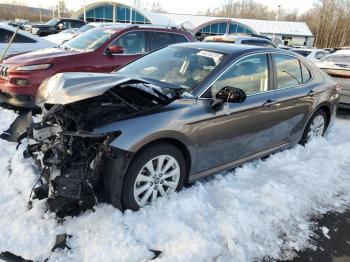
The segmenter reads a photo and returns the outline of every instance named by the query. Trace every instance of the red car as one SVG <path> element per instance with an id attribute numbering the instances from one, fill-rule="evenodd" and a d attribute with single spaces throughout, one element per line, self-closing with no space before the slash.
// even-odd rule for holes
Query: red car
<path id="1" fill-rule="evenodd" d="M 4 60 L 0 67 L 0 100 L 6 103 L 21 107 L 31 108 L 35 108 L 35 98 L 39 85 L 47 78 L 62 72 L 110 72 L 149 52 L 174 43 L 195 41 L 193 37 L 190 33 L 177 29 L 161 28 L 127 25 L 102 27 L 90 30 L 85 33 L 80 35 L 57 48 L 46 49 L 14 56 Z"/>

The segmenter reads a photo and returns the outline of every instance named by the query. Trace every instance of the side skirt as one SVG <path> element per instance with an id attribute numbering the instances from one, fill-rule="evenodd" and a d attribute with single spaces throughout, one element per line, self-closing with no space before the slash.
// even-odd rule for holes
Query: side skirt
<path id="1" fill-rule="evenodd" d="M 295 145 L 297 143 L 286 143 L 281 145 L 280 145 L 261 152 L 250 155 L 247 156 L 240 159 L 229 162 L 219 166 L 202 171 L 193 175 L 189 177 L 189 183 L 193 183 L 195 181 L 199 179 L 201 179 L 216 173 L 234 168 L 239 166 L 245 163 L 253 160 L 262 158 L 278 151 L 280 151 L 291 147 Z"/>

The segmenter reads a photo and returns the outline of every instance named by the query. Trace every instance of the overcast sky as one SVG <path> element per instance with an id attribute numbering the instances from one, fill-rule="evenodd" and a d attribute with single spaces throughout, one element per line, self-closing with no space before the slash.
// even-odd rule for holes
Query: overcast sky
<path id="1" fill-rule="evenodd" d="M 197 14 L 201 11 L 204 11 L 208 8 L 213 8 L 219 6 L 225 0 L 157 0 L 140 0 L 143 5 L 150 5 L 154 2 L 159 2 L 162 8 L 172 13 Z M 258 0 L 256 1 L 269 5 L 273 9 L 277 9 L 278 4 L 282 6 L 282 8 L 291 10 L 297 8 L 300 13 L 302 13 L 306 11 L 313 6 L 314 0 Z M 55 0 L 0 0 L 0 3 L 11 2 L 15 1 L 19 3 L 21 2 L 26 3 L 30 6 L 48 8 L 52 7 Z M 84 0 L 66 0 L 66 3 L 69 9 L 73 10 L 77 10 L 83 6 Z M 133 1 L 130 0 L 119 0 L 115 2 L 129 4 Z M 96 0 L 85 0 L 87 4 L 95 2 L 99 2 Z"/>

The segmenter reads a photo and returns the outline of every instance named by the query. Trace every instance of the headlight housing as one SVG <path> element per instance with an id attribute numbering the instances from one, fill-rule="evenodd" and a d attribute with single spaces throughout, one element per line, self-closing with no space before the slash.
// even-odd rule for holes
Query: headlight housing
<path id="1" fill-rule="evenodd" d="M 16 68 L 15 67 L 15 71 L 29 71 L 40 70 L 47 69 L 53 65 L 51 64 L 39 64 L 35 65 L 30 65 L 24 66 L 20 66 Z"/>

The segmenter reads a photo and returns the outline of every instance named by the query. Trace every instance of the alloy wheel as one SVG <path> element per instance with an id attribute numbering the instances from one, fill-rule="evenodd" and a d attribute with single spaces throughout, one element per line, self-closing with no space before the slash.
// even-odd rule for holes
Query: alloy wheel
<path id="1" fill-rule="evenodd" d="M 180 178 L 180 169 L 178 161 L 173 157 L 169 155 L 160 155 L 148 161 L 142 168 L 138 174 L 135 181 L 134 186 L 134 196 L 135 200 L 140 207 L 142 207 L 149 203 L 153 203 L 158 197 L 167 195 L 171 192 L 175 191 L 178 186 Z"/>
<path id="2" fill-rule="evenodd" d="M 308 131 L 307 140 L 308 141 L 309 141 L 315 137 L 322 136 L 324 132 L 325 126 L 325 120 L 323 116 L 321 115 L 317 115 L 312 121 Z"/>

